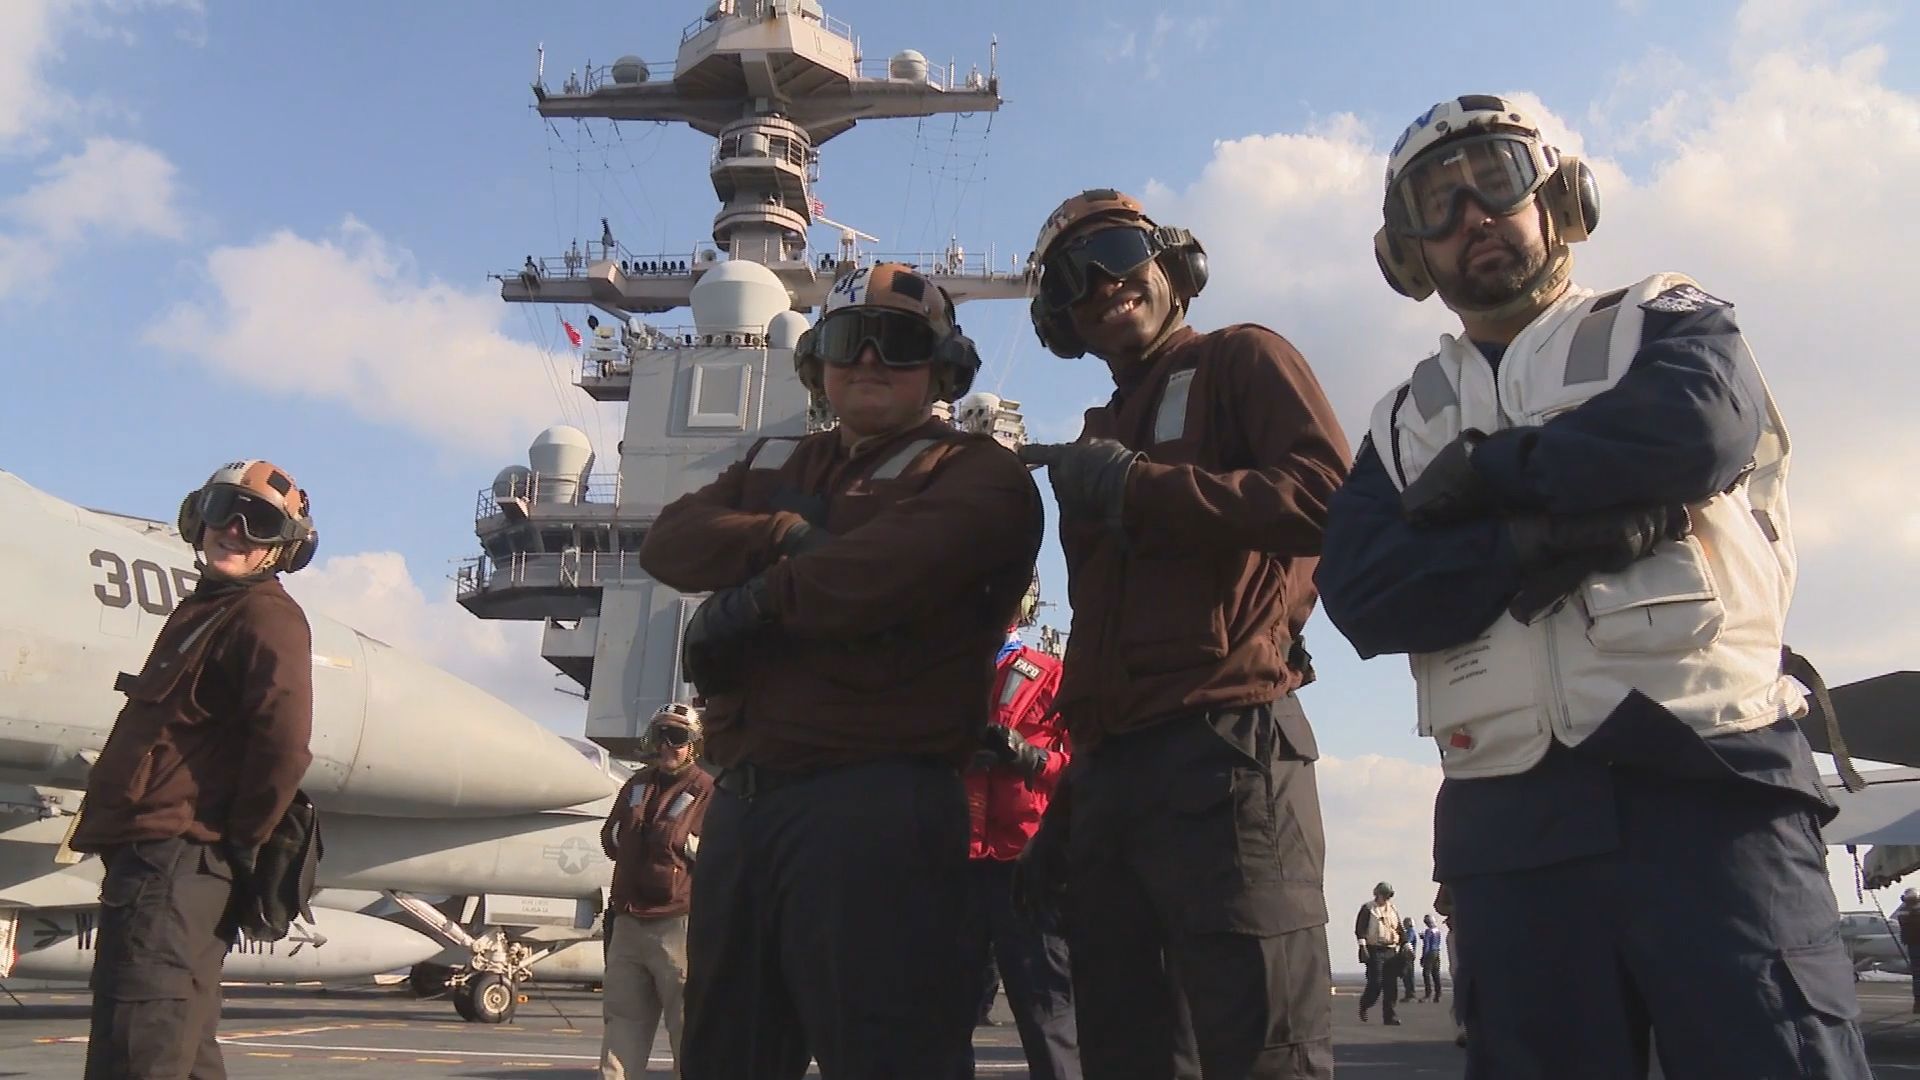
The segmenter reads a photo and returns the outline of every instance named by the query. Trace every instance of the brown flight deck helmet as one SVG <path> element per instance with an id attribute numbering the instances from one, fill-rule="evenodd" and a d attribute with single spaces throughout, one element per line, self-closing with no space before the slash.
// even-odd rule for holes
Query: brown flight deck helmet
<path id="1" fill-rule="evenodd" d="M 966 337 L 956 319 L 955 307 L 947 291 L 907 264 L 881 261 L 869 267 L 855 267 L 837 279 L 829 291 L 815 326 L 802 334 L 794 350 L 795 373 L 804 387 L 817 396 L 824 396 L 823 359 L 820 352 L 820 326 L 841 312 L 860 310 L 896 312 L 914 317 L 928 326 L 934 334 L 929 356 L 924 359 L 935 364 L 933 387 L 936 399 L 950 401 L 967 394 L 982 364 L 972 339 Z"/>
<path id="2" fill-rule="evenodd" d="M 1176 302 L 1184 309 L 1204 288 L 1208 279 L 1207 255 L 1199 242 L 1185 229 L 1157 225 L 1146 213 L 1140 201 L 1112 188 L 1088 189 L 1062 202 L 1047 218 L 1036 239 L 1027 270 L 1037 286 L 1047 270 L 1046 263 L 1057 244 L 1091 230 L 1091 223 L 1107 221 L 1117 224 L 1134 223 L 1151 238 L 1156 257 L 1168 274 Z M 1071 302 L 1064 304 L 1049 303 L 1044 289 L 1037 290 L 1030 304 L 1030 317 L 1040 342 L 1063 359 L 1083 356 L 1087 350 L 1073 330 L 1070 315 Z"/>
<path id="3" fill-rule="evenodd" d="M 198 550 L 208 524 L 222 527 L 238 516 L 249 541 L 278 546 L 278 552 L 267 568 L 294 572 L 308 566 L 315 554 L 319 537 L 312 520 L 310 498 L 286 471 L 266 460 L 255 459 L 225 463 L 213 473 L 203 485 L 184 496 L 176 518 L 181 537 Z"/>

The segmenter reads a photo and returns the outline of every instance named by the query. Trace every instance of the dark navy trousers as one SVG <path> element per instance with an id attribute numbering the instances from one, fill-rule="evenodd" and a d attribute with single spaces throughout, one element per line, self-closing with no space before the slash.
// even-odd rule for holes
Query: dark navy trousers
<path id="1" fill-rule="evenodd" d="M 1698 781 L 1627 769 L 1612 771 L 1617 848 L 1536 867 L 1458 876 L 1446 881 L 1454 896 L 1457 939 L 1456 998 L 1469 1034 L 1468 1080 L 1609 1080 L 1644 1077 L 1655 1054 L 1666 1076 L 1698 1080 L 1869 1080 L 1851 966 L 1842 944 L 1815 811 L 1806 801 L 1756 783 Z"/>
<path id="2" fill-rule="evenodd" d="M 1019 1033 L 1031 1080 L 1081 1080 L 1068 945 L 1055 926 L 1039 926 L 1013 909 L 1011 894 L 1012 862 L 983 858 L 970 860 L 968 868 L 967 913 L 962 925 L 964 943 L 976 981 L 969 989 L 971 999 L 978 1000 L 986 995 L 989 954 L 996 964 Z M 976 1075 L 971 1041 L 953 1076 L 965 1080 Z"/>

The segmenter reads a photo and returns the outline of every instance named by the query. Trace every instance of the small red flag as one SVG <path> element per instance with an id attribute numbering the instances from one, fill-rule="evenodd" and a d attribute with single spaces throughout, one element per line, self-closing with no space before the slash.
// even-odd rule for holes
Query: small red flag
<path id="1" fill-rule="evenodd" d="M 563 318 L 561 321 L 566 334 L 572 346 L 576 348 L 581 347 L 583 339 L 581 333 L 572 325 Z"/>

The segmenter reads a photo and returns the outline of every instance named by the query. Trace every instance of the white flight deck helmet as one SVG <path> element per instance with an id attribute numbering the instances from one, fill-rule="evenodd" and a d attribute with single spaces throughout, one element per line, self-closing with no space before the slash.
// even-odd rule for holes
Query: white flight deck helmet
<path id="1" fill-rule="evenodd" d="M 1446 236 L 1457 227 L 1463 199 L 1474 196 L 1488 211 L 1509 214 L 1537 197 L 1542 207 L 1547 256 L 1545 265 L 1516 297 L 1486 309 L 1466 308 L 1443 299 L 1455 311 L 1499 319 L 1525 311 L 1558 289 L 1571 273 L 1570 244 L 1587 239 L 1598 220 L 1598 193 L 1593 176 L 1586 164 L 1546 143 L 1538 125 L 1507 100 L 1489 95 L 1465 95 L 1435 104 L 1411 123 L 1391 149 L 1385 178 L 1384 223 L 1373 241 L 1377 262 L 1388 283 L 1400 294 L 1422 301 L 1435 290 L 1419 241 Z"/>
<path id="2" fill-rule="evenodd" d="M 1908 888 L 1903 893 L 1900 901 L 1904 904 L 1920 904 L 1920 890 L 1913 888 Z"/>

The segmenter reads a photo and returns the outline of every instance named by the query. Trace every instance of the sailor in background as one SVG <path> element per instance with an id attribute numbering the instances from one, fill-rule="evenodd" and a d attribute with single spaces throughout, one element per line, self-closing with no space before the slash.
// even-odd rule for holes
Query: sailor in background
<path id="1" fill-rule="evenodd" d="M 600 1069 L 603 1080 L 645 1077 L 656 1030 L 664 1019 L 678 1071 L 683 1023 L 683 990 L 687 969 L 687 918 L 701 830 L 713 791 L 713 779 L 696 764 L 703 746 L 699 712 L 686 704 L 668 703 L 652 717 L 642 736 L 652 759 L 630 776 L 615 798 L 600 835 L 603 850 L 615 866 L 604 932 L 606 956 L 603 1001 L 604 1024 Z"/>

